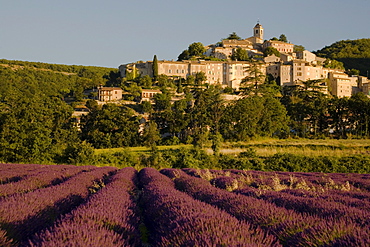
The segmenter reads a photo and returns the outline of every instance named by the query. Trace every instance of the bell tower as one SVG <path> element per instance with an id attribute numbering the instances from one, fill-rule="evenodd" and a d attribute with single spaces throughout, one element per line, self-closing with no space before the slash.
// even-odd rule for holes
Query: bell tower
<path id="1" fill-rule="evenodd" d="M 263 40 L 264 30 L 261 24 L 259 24 L 259 20 L 253 29 L 253 37 L 259 38 L 259 39 Z"/>

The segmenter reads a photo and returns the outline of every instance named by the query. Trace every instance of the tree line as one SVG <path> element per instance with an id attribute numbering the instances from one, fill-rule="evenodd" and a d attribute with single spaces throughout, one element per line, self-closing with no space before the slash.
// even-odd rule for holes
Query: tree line
<path id="1" fill-rule="evenodd" d="M 19 68 L 0 66 L 0 158 L 1 162 L 46 163 L 78 163 L 92 155 L 94 148 L 108 148 L 134 146 L 150 146 L 154 152 L 157 145 L 167 145 L 183 143 L 192 144 L 196 147 L 211 147 L 215 155 L 219 154 L 220 145 L 224 141 L 247 141 L 260 136 L 283 138 L 301 137 L 310 138 L 368 138 L 370 134 L 369 127 L 370 98 L 360 93 L 348 98 L 337 98 L 323 94 L 317 88 L 318 81 L 305 81 L 305 86 L 287 87 L 281 88 L 272 76 L 261 76 L 257 65 L 250 68 L 249 75 L 244 81 L 239 92 L 235 92 L 230 88 L 205 84 L 205 74 L 199 73 L 184 79 L 170 78 L 160 74 L 154 78 L 137 76 L 132 82 L 120 77 L 116 70 L 101 70 L 93 67 L 87 74 L 65 74 L 31 68 L 26 66 Z M 119 86 L 126 90 L 128 95 L 133 94 L 140 98 L 138 93 L 144 86 L 160 88 L 162 93 L 156 94 L 152 104 L 144 100 L 141 104 L 126 105 L 106 104 L 100 107 L 94 99 L 83 99 L 88 97 L 82 93 L 84 89 L 95 87 L 101 84 Z M 80 132 L 76 127 L 72 114 L 73 108 L 81 99 L 89 109 L 89 114 L 82 118 Z M 225 92 L 234 93 L 238 100 L 226 101 L 223 97 Z M 174 97 L 176 92 L 183 94 L 181 98 Z M 86 66 L 85 71 L 91 69 Z"/>

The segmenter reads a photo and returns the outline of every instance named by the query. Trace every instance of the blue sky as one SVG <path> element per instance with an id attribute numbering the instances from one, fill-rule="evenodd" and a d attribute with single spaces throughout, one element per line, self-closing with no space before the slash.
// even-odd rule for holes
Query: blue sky
<path id="1" fill-rule="evenodd" d="M 161 60 L 176 60 L 178 55 L 193 42 L 200 42 L 206 45 L 215 43 L 235 32 L 244 39 L 252 36 L 252 30 L 258 19 L 265 30 L 265 40 L 285 34 L 291 43 L 302 45 L 308 50 L 315 51 L 340 40 L 370 38 L 370 0 L 274 0 L 257 1 L 241 0 L 184 0 L 141 0 L 137 1 L 95 0 L 0 0 L 0 58 L 17 60 L 64 64 L 89 65 L 116 68 L 121 64 L 143 60 L 151 60 L 155 54 Z"/>

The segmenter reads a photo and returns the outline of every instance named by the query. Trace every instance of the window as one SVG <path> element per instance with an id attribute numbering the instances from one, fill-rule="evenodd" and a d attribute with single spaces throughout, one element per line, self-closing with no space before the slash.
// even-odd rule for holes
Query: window
<path id="1" fill-rule="evenodd" d="M 302 76 L 302 74 L 303 73 L 299 72 L 298 71 L 297 76 Z"/>

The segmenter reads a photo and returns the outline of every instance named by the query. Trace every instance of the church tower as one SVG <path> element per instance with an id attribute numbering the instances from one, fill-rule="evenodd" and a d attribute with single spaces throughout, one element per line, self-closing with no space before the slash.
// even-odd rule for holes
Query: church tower
<path id="1" fill-rule="evenodd" d="M 254 35 L 252 36 L 260 39 L 263 40 L 264 30 L 262 26 L 263 25 L 258 24 L 260 23 L 258 21 L 256 25 L 253 29 Z"/>

